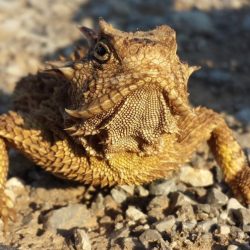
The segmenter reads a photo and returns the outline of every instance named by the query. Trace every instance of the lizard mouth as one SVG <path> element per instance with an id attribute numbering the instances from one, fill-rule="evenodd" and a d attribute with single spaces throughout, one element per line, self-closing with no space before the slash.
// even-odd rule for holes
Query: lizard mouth
<path id="1" fill-rule="evenodd" d="M 125 97 L 135 90 L 140 86 L 133 84 L 132 84 L 125 87 L 124 86 L 120 89 L 118 89 L 114 90 L 109 93 L 104 95 L 97 100 L 85 105 L 78 109 L 73 110 L 67 109 L 65 109 L 65 112 L 69 115 L 73 117 L 78 118 L 87 119 L 99 114 L 107 111 L 112 108 L 118 103 Z"/>

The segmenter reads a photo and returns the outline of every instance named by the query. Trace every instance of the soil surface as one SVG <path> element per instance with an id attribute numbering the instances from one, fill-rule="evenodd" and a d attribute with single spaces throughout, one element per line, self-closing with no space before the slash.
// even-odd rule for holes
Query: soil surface
<path id="1" fill-rule="evenodd" d="M 232 195 L 231 191 L 223 181 L 221 172 L 205 144 L 184 167 L 171 180 L 162 180 L 142 186 L 122 186 L 109 189 L 100 189 L 61 180 L 43 171 L 15 151 L 10 150 L 10 173 L 7 185 L 10 193 L 16 200 L 17 221 L 9 223 L 9 231 L 6 236 L 0 234 L 0 249 L 118 249 L 229 249 L 250 249 L 250 209 L 241 205 Z M 95 28 L 100 16 L 120 29 L 128 31 L 147 30 L 161 24 L 168 24 L 177 31 L 178 53 L 182 59 L 192 65 L 200 65 L 201 69 L 191 77 L 189 85 L 191 102 L 194 106 L 203 105 L 222 113 L 244 149 L 250 148 L 250 0 L 135 0 L 118 1 L 112 0 L 103 1 L 99 0 L 46 0 L 42 1 L 32 0 L 0 0 L 0 114 L 8 110 L 11 102 L 11 94 L 18 80 L 43 68 L 46 61 L 55 60 L 61 55 L 68 57 L 77 45 L 87 45 L 77 28 L 78 24 Z"/>

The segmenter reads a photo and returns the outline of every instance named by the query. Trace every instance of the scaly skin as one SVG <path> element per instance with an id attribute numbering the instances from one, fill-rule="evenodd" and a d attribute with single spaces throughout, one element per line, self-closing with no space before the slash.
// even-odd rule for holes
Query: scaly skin
<path id="1" fill-rule="evenodd" d="M 246 203 L 250 203 L 250 170 L 243 152 L 223 119 L 214 111 L 204 108 L 191 108 L 188 102 L 187 83 L 189 75 L 197 68 L 181 63 L 176 53 L 175 32 L 167 26 L 162 26 L 150 32 L 125 33 L 117 30 L 103 21 L 100 21 L 100 32 L 96 33 L 86 28 L 81 28 L 90 40 L 90 50 L 87 56 L 76 59 L 62 67 L 57 67 L 35 76 L 29 76 L 19 82 L 14 94 L 14 106 L 12 110 L 0 116 L 0 215 L 6 226 L 8 218 L 14 218 L 13 204 L 4 191 L 8 167 L 8 158 L 6 145 L 16 148 L 42 168 L 61 178 L 103 186 L 119 184 L 140 184 L 168 176 L 182 164 L 187 161 L 203 142 L 208 142 L 215 157 L 222 169 L 226 181 L 239 199 Z"/>

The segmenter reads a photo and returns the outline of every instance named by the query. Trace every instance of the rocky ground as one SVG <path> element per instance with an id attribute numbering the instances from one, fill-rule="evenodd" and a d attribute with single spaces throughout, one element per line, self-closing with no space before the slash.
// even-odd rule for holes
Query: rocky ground
<path id="1" fill-rule="evenodd" d="M 186 164 L 176 176 L 170 180 L 162 180 L 143 186 L 123 186 L 102 190 L 60 180 L 44 172 L 14 151 L 10 151 L 11 161 L 10 178 L 8 182 L 9 193 L 16 199 L 17 221 L 9 224 L 9 232 L 6 236 L 0 235 L 0 249 L 113 249 L 226 249 L 230 250 L 243 249 L 250 249 L 250 208 L 244 207 L 233 197 L 229 189 L 223 181 L 220 170 L 205 145 L 194 157 L 191 162 Z M 201 70 L 192 76 L 189 87 L 192 105 L 205 105 L 222 113 L 243 147 L 250 149 L 250 0 L 171 0 L 129 0 L 125 1 L 77 0 L 68 1 L 64 0 L 0 0 L 0 113 L 5 111 L 9 108 L 11 94 L 16 82 L 22 77 L 43 67 L 45 61 L 57 59 L 59 55 L 68 56 L 77 44 L 85 44 L 77 28 L 78 24 L 96 28 L 98 17 L 102 17 L 119 28 L 125 30 L 148 29 L 157 25 L 167 23 L 177 30 L 180 57 L 192 64 L 202 66 Z"/>

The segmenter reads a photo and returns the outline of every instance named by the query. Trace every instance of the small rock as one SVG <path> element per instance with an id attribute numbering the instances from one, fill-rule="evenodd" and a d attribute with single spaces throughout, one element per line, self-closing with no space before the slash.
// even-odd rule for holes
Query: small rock
<path id="1" fill-rule="evenodd" d="M 231 244 L 227 247 L 227 250 L 242 250 L 239 246 Z"/>
<path id="2" fill-rule="evenodd" d="M 230 232 L 230 227 L 226 225 L 219 225 L 219 233 L 224 235 L 228 235 Z"/>
<path id="3" fill-rule="evenodd" d="M 132 185 L 120 185 L 122 186 L 118 186 L 117 189 L 120 190 L 118 189 L 124 190 L 127 195 L 131 196 L 135 195 L 134 194 L 135 187 Z"/>
<path id="4" fill-rule="evenodd" d="M 160 220 L 166 217 L 165 216 L 163 212 L 163 211 L 169 207 L 169 198 L 167 196 L 163 195 L 159 196 L 157 196 L 151 200 L 147 207 L 147 211 L 148 216 L 155 218 L 156 220 Z"/>
<path id="5" fill-rule="evenodd" d="M 250 123 L 250 108 L 246 108 L 244 109 L 243 109 L 236 113 L 236 115 L 235 115 L 237 119 L 238 119 L 242 122 L 248 124 Z"/>
<path id="6" fill-rule="evenodd" d="M 149 229 L 148 229 L 139 236 L 139 239 L 143 245 L 146 249 L 150 249 L 151 244 L 153 244 L 156 248 L 157 249 L 167 250 L 167 246 L 163 239 L 161 235 L 157 230 Z"/>
<path id="7" fill-rule="evenodd" d="M 203 232 L 210 232 L 210 231 L 215 224 L 217 224 L 217 218 L 213 218 L 213 219 L 205 221 L 198 222 L 197 224 L 197 228 L 198 228 Z"/>
<path id="8" fill-rule="evenodd" d="M 129 206 L 127 210 L 126 209 L 126 214 L 127 218 L 132 219 L 130 220 L 136 221 L 141 219 L 145 219 L 147 217 L 146 214 L 145 214 L 133 206 Z"/>
<path id="9" fill-rule="evenodd" d="M 16 191 L 17 190 L 24 190 L 25 186 L 24 188 L 24 184 L 22 180 L 16 177 L 13 177 L 9 179 L 6 183 L 6 188 L 9 189 Z"/>
<path id="10" fill-rule="evenodd" d="M 141 197 L 145 197 L 149 195 L 149 191 L 142 186 L 136 186 L 135 188 L 135 192 Z"/>
<path id="11" fill-rule="evenodd" d="M 212 188 L 212 190 L 208 193 L 207 202 L 210 204 L 223 205 L 227 204 L 228 200 L 228 197 L 217 188 Z"/>
<path id="12" fill-rule="evenodd" d="M 111 217 L 107 215 L 106 215 L 102 217 L 101 217 L 99 221 L 100 224 L 108 224 L 112 222 L 113 221 Z"/>
<path id="13" fill-rule="evenodd" d="M 152 199 L 149 203 L 147 207 L 147 210 L 150 210 L 155 208 L 159 208 L 163 210 L 167 208 L 168 208 L 169 204 L 169 198 L 167 196 L 163 195 L 159 196 L 157 196 Z"/>
<path id="14" fill-rule="evenodd" d="M 204 213 L 202 212 L 209 214 L 211 211 L 211 206 L 208 204 L 197 204 L 195 206 L 194 205 L 195 213 L 199 214 L 200 213 Z"/>
<path id="15" fill-rule="evenodd" d="M 197 169 L 187 166 L 186 167 L 182 167 L 180 171 L 180 179 L 181 181 L 194 187 L 204 187 L 209 186 L 213 184 L 213 176 L 211 172 L 209 170 L 205 169 Z"/>
<path id="16" fill-rule="evenodd" d="M 176 213 L 178 220 L 183 221 L 187 221 L 194 220 L 195 218 L 195 216 L 193 208 L 191 204 L 185 204 L 187 205 L 183 205 L 177 209 Z M 176 207 L 178 207 L 177 205 Z"/>
<path id="17" fill-rule="evenodd" d="M 84 227 L 89 228 L 97 226 L 96 217 L 87 209 L 86 205 L 76 204 L 71 204 L 69 206 L 57 209 L 52 211 L 46 215 L 46 221 L 44 225 L 46 229 L 50 229 L 54 230 L 61 229 L 68 230 L 75 227 Z"/>
<path id="18" fill-rule="evenodd" d="M 145 225 L 139 225 L 135 227 L 132 231 L 134 232 L 132 233 L 139 233 L 137 232 L 141 233 L 150 228 L 151 227 L 147 224 L 143 224 Z"/>
<path id="19" fill-rule="evenodd" d="M 2 245 L 0 242 L 0 250 L 19 250 L 15 247 L 8 246 L 6 245 Z"/>
<path id="20" fill-rule="evenodd" d="M 175 193 L 171 194 L 171 207 L 174 208 L 180 207 L 182 206 L 186 206 L 188 204 L 195 204 L 196 202 L 192 200 L 192 199 L 180 192 L 173 192 Z"/>
<path id="21" fill-rule="evenodd" d="M 114 241 L 119 238 L 128 237 L 130 233 L 130 231 L 128 227 L 124 227 L 120 229 L 113 232 L 110 237 L 112 240 L 113 241 Z"/>
<path id="22" fill-rule="evenodd" d="M 78 250 L 91 250 L 91 245 L 90 240 L 88 236 L 88 235 L 84 229 L 75 229 L 74 232 L 74 241 L 75 249 Z"/>
<path id="23" fill-rule="evenodd" d="M 151 195 L 167 195 L 171 192 L 176 191 L 176 185 L 174 179 L 169 179 L 171 180 L 160 180 L 152 182 L 150 185 L 149 191 Z"/>
<path id="24" fill-rule="evenodd" d="M 195 228 L 195 227 L 197 224 L 198 223 L 194 220 L 190 221 L 185 221 L 181 223 L 182 227 L 182 230 L 186 231 L 190 231 Z"/>
<path id="25" fill-rule="evenodd" d="M 96 216 L 100 217 L 104 216 L 104 212 L 105 214 L 104 209 L 105 211 L 104 202 L 104 198 L 102 194 L 100 192 L 97 196 L 96 200 L 91 205 L 91 209 Z"/>
<path id="26" fill-rule="evenodd" d="M 110 209 L 117 210 L 118 208 L 118 204 L 111 195 L 106 195 L 104 198 L 104 205 L 106 209 Z"/>
<path id="27" fill-rule="evenodd" d="M 116 186 L 115 189 L 114 187 L 111 191 L 111 194 L 113 198 L 116 202 L 120 204 L 120 203 L 124 202 L 127 198 L 127 195 L 125 191 L 117 188 Z"/>
<path id="28" fill-rule="evenodd" d="M 124 224 L 123 226 L 123 223 L 116 223 L 115 226 L 115 230 L 121 230 L 119 229 L 123 228 Z"/>
<path id="29" fill-rule="evenodd" d="M 156 223 L 155 226 L 156 229 L 160 232 L 170 231 L 175 224 L 176 221 L 174 216 L 171 215 L 169 216 L 165 219 L 161 221 Z"/>
<path id="30" fill-rule="evenodd" d="M 124 247 L 123 249 L 143 249 L 143 246 L 137 237 L 126 237 L 125 239 L 124 237 L 122 242 Z"/>
<path id="31" fill-rule="evenodd" d="M 250 223 L 250 209 L 242 208 L 240 208 L 235 210 L 234 209 L 233 213 L 236 218 L 235 217 L 235 221 L 236 223 L 242 225 L 240 226 L 249 225 Z"/>
<path id="32" fill-rule="evenodd" d="M 219 216 L 220 219 L 224 221 L 227 221 L 229 219 L 227 211 L 222 211 Z"/>
<path id="33" fill-rule="evenodd" d="M 233 237 L 235 239 L 239 240 L 244 238 L 244 236 L 245 238 L 244 233 L 241 228 L 240 228 L 236 226 L 231 226 L 230 231 L 231 229 L 231 234 L 230 232 L 231 237 Z"/>
<path id="34" fill-rule="evenodd" d="M 249 233 L 250 233 L 250 225 L 243 225 L 242 229 L 243 229 L 244 232 Z"/>
<path id="35" fill-rule="evenodd" d="M 244 208 L 239 202 L 239 201 L 234 198 L 230 198 L 227 204 L 227 211 L 231 211 L 229 210 L 234 209 Z"/>

